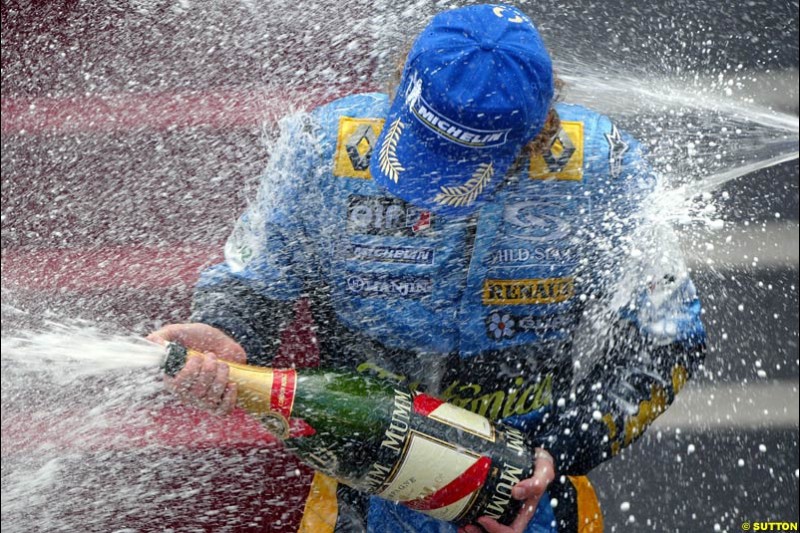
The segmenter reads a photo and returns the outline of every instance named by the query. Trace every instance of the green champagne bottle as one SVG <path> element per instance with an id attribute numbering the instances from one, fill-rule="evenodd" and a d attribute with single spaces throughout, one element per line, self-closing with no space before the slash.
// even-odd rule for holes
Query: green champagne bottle
<path id="1" fill-rule="evenodd" d="M 511 497 L 511 489 L 518 482 L 533 475 L 533 449 L 517 429 L 500 424 L 494 424 L 484 417 L 422 393 L 414 392 L 390 382 L 340 370 L 319 369 L 285 370 L 227 363 L 230 369 L 229 380 L 238 386 L 237 404 L 262 421 L 267 428 L 283 440 L 286 447 L 308 465 L 358 490 L 397 502 L 439 519 L 463 525 L 475 522 L 478 517 L 486 515 L 510 524 L 521 503 Z M 169 343 L 161 368 L 173 377 L 184 365 L 188 357 L 204 357 L 201 353 L 189 350 L 177 343 Z"/>

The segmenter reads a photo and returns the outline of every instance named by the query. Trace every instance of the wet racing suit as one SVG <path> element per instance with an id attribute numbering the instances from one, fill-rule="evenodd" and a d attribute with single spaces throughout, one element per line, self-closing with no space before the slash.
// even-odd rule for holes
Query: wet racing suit
<path id="1" fill-rule="evenodd" d="M 243 345 L 252 364 L 268 365 L 276 351 L 280 330 L 291 323 L 295 301 L 310 300 L 323 365 L 340 366 L 405 381 L 463 407 L 519 427 L 554 456 L 557 474 L 528 531 L 599 531 L 602 527 L 594 493 L 584 475 L 631 443 L 663 411 L 703 358 L 704 332 L 694 287 L 679 263 L 651 271 L 637 264 L 630 239 L 638 225 L 636 212 L 655 184 L 635 141 L 602 116 L 581 107 L 559 104 L 557 110 L 563 125 L 545 153 L 525 159 L 486 205 L 469 216 L 449 219 L 415 207 L 380 190 L 368 175 L 369 160 L 390 102 L 384 94 L 353 95 L 282 121 L 282 132 L 263 177 L 258 198 L 242 216 L 226 246 L 226 261 L 204 272 L 196 288 L 192 319 L 222 329 Z M 303 527 L 310 531 L 454 531 L 455 527 L 374 497 L 367 497 L 318 475 L 311 492 L 334 491 L 338 500 L 330 516 L 305 517 Z"/>

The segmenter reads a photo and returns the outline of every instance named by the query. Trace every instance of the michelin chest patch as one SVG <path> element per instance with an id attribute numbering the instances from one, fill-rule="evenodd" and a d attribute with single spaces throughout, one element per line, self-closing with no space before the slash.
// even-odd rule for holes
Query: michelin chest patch
<path id="1" fill-rule="evenodd" d="M 368 262 L 393 263 L 426 265 L 430 265 L 434 264 L 434 252 L 433 248 L 423 247 L 391 246 L 382 245 L 339 243 L 338 248 L 338 257 L 348 260 Z"/>
<path id="2" fill-rule="evenodd" d="M 531 158 L 529 170 L 530 179 L 552 180 L 581 181 L 583 177 L 584 155 L 584 126 L 582 122 L 562 121 L 560 130 L 550 145 L 542 154 Z"/>
<path id="3" fill-rule="evenodd" d="M 369 171 L 369 164 L 379 135 L 384 123 L 383 119 L 341 117 L 339 121 L 339 128 L 337 138 L 337 145 L 334 158 L 334 175 L 340 177 L 371 179 Z"/>
<path id="4" fill-rule="evenodd" d="M 430 278 L 410 276 L 396 276 L 383 274 L 365 273 L 347 275 L 346 286 L 348 291 L 367 297 L 396 297 L 414 299 L 424 298 L 432 293 L 433 287 L 433 282 Z"/>
<path id="5" fill-rule="evenodd" d="M 435 216 L 429 211 L 411 205 L 399 199 L 390 197 L 351 195 L 348 200 L 347 223 L 347 233 L 354 234 L 389 236 L 425 236 L 431 234 L 434 227 Z"/>

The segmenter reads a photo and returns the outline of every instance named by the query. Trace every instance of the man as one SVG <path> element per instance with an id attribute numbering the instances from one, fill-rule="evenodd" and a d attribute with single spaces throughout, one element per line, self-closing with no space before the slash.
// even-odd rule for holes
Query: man
<path id="1" fill-rule="evenodd" d="M 204 273 L 197 287 L 191 324 L 172 325 L 153 334 L 154 338 L 177 340 L 225 359 L 268 365 L 278 346 L 279 331 L 291 323 L 295 301 L 310 300 L 322 364 L 345 367 L 407 382 L 449 401 L 526 431 L 536 446 L 534 476 L 517 484 L 512 496 L 525 501 L 517 519 L 508 527 L 483 516 L 478 522 L 487 532 L 599 531 L 603 521 L 585 474 L 632 442 L 668 404 L 702 359 L 704 332 L 694 288 L 680 267 L 657 276 L 632 265 L 628 241 L 637 227 L 636 212 L 654 183 L 636 142 L 602 116 L 576 106 L 553 105 L 554 85 L 551 61 L 536 29 L 522 12 L 507 6 L 479 5 L 440 13 L 420 34 L 409 53 L 394 101 L 381 94 L 353 95 L 284 121 L 256 202 L 240 220 L 226 247 L 226 262 Z M 306 530 L 447 531 L 452 527 L 397 505 L 338 486 L 335 512 L 320 524 L 309 512 L 303 522 Z M 183 395 L 205 406 L 228 411 L 235 401 L 235 389 L 226 384 L 227 367 L 212 356 L 204 364 L 192 359 L 171 385 Z M 315 506 L 334 482 L 318 475 L 310 497 Z M 576 342 L 581 330 L 598 332 L 587 342 Z"/>

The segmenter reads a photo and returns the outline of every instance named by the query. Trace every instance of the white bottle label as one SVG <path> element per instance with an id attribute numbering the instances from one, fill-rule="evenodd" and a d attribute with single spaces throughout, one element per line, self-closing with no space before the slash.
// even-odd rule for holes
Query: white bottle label
<path id="1" fill-rule="evenodd" d="M 443 400 L 420 393 L 414 396 L 414 411 L 430 418 L 480 437 L 494 443 L 496 437 L 494 427 L 489 420 L 485 417 L 462 408 L 445 402 Z"/>
<path id="2" fill-rule="evenodd" d="M 491 465 L 490 459 L 421 433 L 412 430 L 397 466 L 379 494 L 383 498 L 400 502 L 409 507 L 445 521 L 453 521 L 468 508 L 483 485 Z"/>

